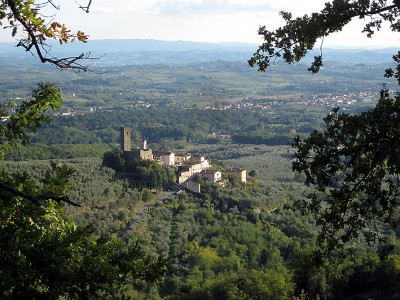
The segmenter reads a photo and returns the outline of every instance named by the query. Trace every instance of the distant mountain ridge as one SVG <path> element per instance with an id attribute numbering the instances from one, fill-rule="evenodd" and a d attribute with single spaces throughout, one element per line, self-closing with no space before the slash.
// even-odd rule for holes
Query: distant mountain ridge
<path id="1" fill-rule="evenodd" d="M 69 55 L 75 55 L 84 52 L 90 52 L 93 57 L 105 55 L 98 63 L 107 65 L 114 64 L 141 64 L 164 63 L 195 63 L 199 62 L 223 60 L 228 61 L 241 61 L 246 62 L 258 48 L 258 44 L 240 43 L 207 43 L 184 41 L 166 41 L 150 39 L 109 39 L 105 40 L 89 40 L 87 44 L 79 43 L 73 43 L 61 46 L 56 43 L 53 46 L 52 53 L 58 56 Z M 394 48 L 378 49 L 331 49 L 327 48 L 323 50 L 324 61 L 328 62 L 333 61 L 337 63 L 352 64 L 371 64 L 392 63 L 392 56 L 399 50 Z M 21 61 L 35 63 L 35 60 L 21 48 L 15 47 L 16 43 L 4 43 L 0 42 L 0 64 L 11 63 L 9 60 L 13 58 Z M 314 55 L 318 55 L 320 51 L 312 51 L 306 61 L 310 60 Z"/>
<path id="2" fill-rule="evenodd" d="M 185 41 L 167 41 L 151 39 L 104 39 L 102 40 L 90 40 L 86 43 L 81 43 L 77 42 L 66 45 L 59 46 L 58 43 L 53 43 L 52 47 L 61 52 L 67 52 L 79 50 L 80 51 L 87 51 L 91 48 L 91 51 L 114 52 L 119 52 L 162 51 L 182 52 L 194 50 L 201 51 L 230 50 L 231 51 L 252 51 L 257 48 L 258 44 L 240 43 L 209 43 Z M 0 53 L 9 52 L 13 52 L 21 50 L 14 46 L 17 45 L 9 42 L 4 43 L 0 42 Z"/>

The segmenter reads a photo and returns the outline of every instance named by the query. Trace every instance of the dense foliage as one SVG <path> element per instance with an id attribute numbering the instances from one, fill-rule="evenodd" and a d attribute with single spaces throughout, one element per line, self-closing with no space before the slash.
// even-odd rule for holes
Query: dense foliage
<path id="1" fill-rule="evenodd" d="M 2 298 L 8 299 L 25 298 L 55 298 L 64 297 L 70 299 L 80 298 L 91 299 L 108 296 L 117 297 L 124 295 L 126 289 L 132 289 L 134 285 L 146 281 L 150 282 L 158 280 L 164 272 L 165 265 L 162 259 L 156 259 L 152 258 L 144 252 L 137 242 L 133 242 L 127 245 L 120 239 L 112 236 L 109 231 L 105 231 L 103 236 L 94 235 L 94 229 L 82 226 L 78 227 L 66 217 L 60 197 L 67 193 L 68 177 L 74 170 L 65 165 L 59 165 L 53 164 L 37 181 L 26 172 L 19 172 L 9 173 L 3 170 L 1 176 L 3 181 L 2 185 L 18 187 L 18 192 L 1 190 L 1 208 L 2 216 L 0 224 L 1 245 L 0 276 L 1 280 L 0 291 Z M 31 195 L 52 195 L 57 195 L 58 199 L 51 196 L 36 196 L 38 203 L 24 199 Z"/>
<path id="2" fill-rule="evenodd" d="M 315 187 L 316 191 L 309 195 L 309 200 L 296 203 L 299 209 L 310 211 L 317 215 L 318 224 L 322 226 L 322 239 L 326 239 L 332 243 L 331 248 L 336 245 L 335 240 L 346 242 L 353 238 L 358 237 L 363 233 L 368 242 L 379 236 L 379 228 L 385 224 L 397 226 L 398 222 L 394 215 L 398 208 L 399 186 L 399 155 L 398 151 L 399 117 L 400 98 L 391 99 L 384 93 L 376 107 L 358 115 L 341 114 L 337 108 L 325 118 L 326 128 L 322 133 L 316 131 L 304 140 L 296 138 L 293 145 L 297 150 L 293 166 L 294 170 L 306 174 L 306 184 Z"/>
<path id="3" fill-rule="evenodd" d="M 203 299 L 207 298 L 252 299 L 259 297 L 271 299 L 291 299 L 296 295 L 311 298 L 330 299 L 365 293 L 376 298 L 384 295 L 396 295 L 398 288 L 396 281 L 398 274 L 397 266 L 400 252 L 396 234 L 389 230 L 382 231 L 388 241 L 380 247 L 376 245 L 369 247 L 362 242 L 347 247 L 343 250 L 336 250 L 322 257 L 316 242 L 318 232 L 312 217 L 303 217 L 284 209 L 284 205 L 305 198 L 307 191 L 301 183 L 305 178 L 290 172 L 291 156 L 286 147 L 251 145 L 219 144 L 215 145 L 198 145 L 194 150 L 221 159 L 224 165 L 256 170 L 256 179 L 245 185 L 233 182 L 224 188 L 204 183 L 204 192 L 201 196 L 184 192 L 156 204 L 149 202 L 143 192 L 130 188 L 126 181 L 115 180 L 114 172 L 99 166 L 101 160 L 85 161 L 73 160 L 64 162 L 77 170 L 67 194 L 72 199 L 80 199 L 81 208 L 66 207 L 67 214 L 80 226 L 91 223 L 96 229 L 92 239 L 111 231 L 119 232 L 130 244 L 139 239 L 139 244 L 148 252 L 160 257 L 170 256 L 171 272 L 162 284 L 154 286 L 143 283 L 125 286 L 125 295 L 130 295 L 136 299 L 162 298 L 171 299 Z M 32 170 L 36 178 L 41 178 L 40 163 L 34 162 L 3 162 L 7 168 L 17 170 Z"/>
<path id="4" fill-rule="evenodd" d="M 399 246 L 396 234 L 389 230 L 381 232 L 388 238 L 386 243 L 369 247 L 363 242 L 354 243 L 342 249 L 335 249 L 329 254 L 324 254 L 317 244 L 318 231 L 312 216 L 302 217 L 296 213 L 284 209 L 284 205 L 300 199 L 306 199 L 306 189 L 302 186 L 301 179 L 290 172 L 290 162 L 284 154 L 287 149 L 262 146 L 259 150 L 255 149 L 252 156 L 242 156 L 233 160 L 226 160 L 225 164 L 250 168 L 256 166 L 259 180 L 244 185 L 235 183 L 222 187 L 205 184 L 202 196 L 184 192 L 175 197 L 153 206 L 132 224 L 129 234 L 140 238 L 144 246 L 157 253 L 169 254 L 172 262 L 172 272 L 158 292 L 165 299 L 255 299 L 259 298 L 276 299 L 291 299 L 302 294 L 307 299 L 340 299 L 365 293 L 371 297 L 379 298 L 386 294 L 389 299 L 397 293 L 399 286 L 392 279 L 396 277 L 396 262 L 399 258 Z M 210 148 L 205 146 L 204 151 Z M 242 149 L 240 153 L 247 151 Z"/>

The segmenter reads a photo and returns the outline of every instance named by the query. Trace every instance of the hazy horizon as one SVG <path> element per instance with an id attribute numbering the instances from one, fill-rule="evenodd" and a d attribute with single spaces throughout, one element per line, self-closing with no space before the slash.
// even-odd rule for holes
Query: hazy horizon
<path id="1" fill-rule="evenodd" d="M 90 38 L 87 43 L 82 43 L 78 41 L 71 43 L 62 45 L 61 48 L 68 48 L 69 46 L 82 45 L 82 46 L 89 45 L 93 42 L 118 41 L 140 41 L 168 43 L 185 43 L 189 44 L 225 46 L 242 47 L 258 47 L 261 43 L 248 42 L 234 41 L 206 42 L 186 40 L 171 40 L 151 38 Z M 345 44 L 341 45 L 327 45 L 323 46 L 323 49 L 352 50 L 372 50 L 393 49 L 391 48 L 397 49 L 396 45 L 356 45 L 348 45 Z M 13 41 L 0 41 L 0 44 L 5 45 L 16 46 L 18 39 Z M 54 41 L 54 45 L 58 47 L 58 43 Z M 18 49 L 17 46 L 13 48 Z M 319 47 L 315 47 L 316 50 Z"/>

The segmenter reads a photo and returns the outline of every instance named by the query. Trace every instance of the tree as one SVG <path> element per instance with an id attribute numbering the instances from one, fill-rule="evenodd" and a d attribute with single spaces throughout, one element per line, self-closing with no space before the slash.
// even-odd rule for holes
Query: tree
<path id="1" fill-rule="evenodd" d="M 60 90 L 51 84 L 38 83 L 38 88 L 32 92 L 32 99 L 23 102 L 18 106 L 13 102 L 5 103 L 0 106 L 0 117 L 8 121 L 0 124 L 0 159 L 11 149 L 9 148 L 20 142 L 27 143 L 29 140 L 28 131 L 33 132 L 37 130 L 42 122 L 50 122 L 48 111 L 61 107 L 62 98 L 60 94 Z M 53 194 L 34 195 L 22 192 L 10 185 L 4 182 L 0 178 L 0 189 L 19 196 L 29 201 L 38 203 L 42 200 L 53 198 L 53 200 L 61 201 L 76 205 L 65 197 L 61 195 Z M 71 174 L 64 174 L 67 176 Z"/>
<path id="2" fill-rule="evenodd" d="M 286 23 L 284 26 L 280 27 L 274 31 L 268 31 L 264 25 L 260 27 L 258 33 L 264 40 L 248 62 L 251 67 L 257 65 L 259 71 L 264 71 L 278 58 L 282 58 L 285 62 L 290 64 L 301 60 L 308 52 L 314 48 L 319 39 L 322 39 L 320 55 L 315 56 L 313 62 L 308 70 L 313 73 L 317 73 L 323 65 L 322 45 L 324 37 L 335 32 L 341 31 L 350 21 L 356 18 L 367 20 L 363 30 L 367 37 L 371 37 L 375 32 L 381 29 L 383 22 L 389 22 L 391 31 L 396 32 L 400 32 L 400 0 L 395 0 L 391 1 L 383 0 L 336 0 L 326 3 L 324 9 L 317 13 L 314 13 L 293 19 L 291 13 L 283 11 L 280 13 Z M 391 68 L 387 69 L 385 73 L 387 77 L 395 76 L 400 84 L 400 51 L 392 57 L 396 65 L 395 71 Z"/>
<path id="3" fill-rule="evenodd" d="M 137 161 L 132 166 L 132 172 L 136 173 L 139 179 L 139 185 L 151 188 L 156 188 L 161 190 L 162 186 L 167 185 L 169 181 L 168 175 L 166 169 L 161 166 L 158 162 L 150 160 L 141 160 Z"/>
<path id="4" fill-rule="evenodd" d="M 12 145 L 21 140 L 26 143 L 28 140 L 27 130 L 35 132 L 43 121 L 49 123 L 50 119 L 47 112 L 55 109 L 61 107 L 62 96 L 61 98 L 60 90 L 51 84 L 39 83 L 37 89 L 33 90 L 31 99 L 27 101 L 23 101 L 18 107 L 14 102 L 5 103 L 0 106 L 0 117 L 9 121 L 1 124 L 0 129 L 0 155 L 2 158 Z"/>
<path id="5" fill-rule="evenodd" d="M 293 145 L 297 150 L 294 155 L 295 159 L 292 166 L 294 171 L 304 173 L 306 179 L 305 183 L 316 188 L 311 194 L 308 201 L 304 200 L 296 203 L 296 208 L 313 212 L 317 217 L 317 223 L 322 226 L 322 238 L 332 242 L 338 237 L 343 243 L 363 233 L 369 243 L 376 238 L 381 222 L 392 224 L 394 213 L 398 206 L 398 199 L 400 192 L 400 163 L 399 130 L 400 98 L 390 99 L 386 96 L 381 98 L 376 107 L 358 115 L 340 113 L 338 109 L 334 109 L 325 119 L 326 129 L 322 132 L 315 131 L 306 139 L 295 138 Z"/>
<path id="6" fill-rule="evenodd" d="M 124 158 L 123 151 L 118 147 L 113 147 L 111 150 L 106 152 L 103 157 L 102 161 L 102 165 L 106 167 L 110 168 L 116 171 L 117 172 L 123 172 L 126 166 L 126 163 Z"/>
<path id="7" fill-rule="evenodd" d="M 127 246 L 121 239 L 110 236 L 96 237 L 91 228 L 78 227 L 72 222 L 68 221 L 63 212 L 63 204 L 53 200 L 43 200 L 42 205 L 28 201 L 18 195 L 0 189 L 0 207 L 1 211 L 0 226 L 0 294 L 2 299 L 57 299 L 61 297 L 68 299 L 94 299 L 111 297 L 115 300 L 124 295 L 124 289 L 129 285 L 134 286 L 142 281 L 155 282 L 161 278 L 165 271 L 165 259 L 151 257 L 144 252 L 136 241 Z M 39 185 L 26 173 L 18 173 L 10 174 L 2 170 L 1 177 L 10 186 L 19 186 L 23 194 L 37 194 L 55 193 L 63 196 L 67 191 L 68 179 L 65 174 L 72 174 L 74 171 L 64 165 L 53 164 Z"/>
<path id="8" fill-rule="evenodd" d="M 324 120 L 327 127 L 322 131 L 315 131 L 306 139 L 295 138 L 292 145 L 296 149 L 292 169 L 305 175 L 305 184 L 314 188 L 308 199 L 295 202 L 294 207 L 304 213 L 311 212 L 315 215 L 317 224 L 321 226 L 320 243 L 326 242 L 330 249 L 363 235 L 368 243 L 381 237 L 379 233 L 382 224 L 396 225 L 393 216 L 399 205 L 398 199 L 400 191 L 400 170 L 399 133 L 400 97 L 390 98 L 387 90 L 382 90 L 379 101 L 375 108 L 359 114 L 341 113 L 337 107 Z M 260 71 L 265 71 L 276 58 L 280 57 L 289 64 L 299 61 L 314 47 L 318 39 L 340 30 L 354 18 L 367 19 L 363 32 L 370 38 L 385 22 L 389 22 L 391 31 L 400 32 L 400 1 L 373 0 L 369 1 L 351 1 L 337 0 L 327 3 L 321 12 L 293 19 L 291 13 L 280 12 L 287 24 L 274 31 L 267 30 L 264 26 L 259 29 L 259 34 L 264 37 L 264 42 L 249 61 L 250 66 L 257 65 Z M 395 76 L 400 84 L 400 51 L 393 58 L 397 68 L 386 70 L 385 77 Z M 322 65 L 322 49 L 321 54 L 315 57 L 309 69 L 313 73 L 317 73 Z"/>
<path id="9" fill-rule="evenodd" d="M 248 174 L 249 176 L 253 178 L 257 176 L 257 171 L 255 170 L 251 170 Z"/>

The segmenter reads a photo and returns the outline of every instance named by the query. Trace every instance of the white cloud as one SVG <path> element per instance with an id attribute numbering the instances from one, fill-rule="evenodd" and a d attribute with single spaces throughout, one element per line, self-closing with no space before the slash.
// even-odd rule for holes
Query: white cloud
<path id="1" fill-rule="evenodd" d="M 217 42 L 231 41 L 261 43 L 260 37 L 256 34 L 259 26 L 264 25 L 273 30 L 284 23 L 278 12 L 284 10 L 293 12 L 294 17 L 318 11 L 323 7 L 326 0 L 309 0 L 305 1 L 293 0 L 137 0 L 133 1 L 125 0 L 93 0 L 90 13 L 86 14 L 78 9 L 75 1 L 64 1 L 58 0 L 61 8 L 56 20 L 61 20 L 73 30 L 81 29 L 95 39 L 124 38 L 128 39 L 141 38 L 152 38 L 166 40 L 183 40 Z M 362 27 L 355 25 L 350 25 L 343 33 L 326 38 L 325 45 L 347 45 L 356 46 L 377 44 L 383 47 L 398 44 L 397 35 L 388 35 L 388 30 L 383 31 L 376 39 L 368 39 L 361 33 Z M 8 41 L 13 40 L 8 32 L 0 29 L 0 41 Z M 87 0 L 78 0 L 83 4 Z"/>
<path id="2" fill-rule="evenodd" d="M 105 13 L 109 12 L 118 13 L 121 15 L 128 14 L 137 14 L 160 15 L 172 15 L 177 17 L 181 16 L 226 13 L 234 13 L 240 11 L 248 11 L 271 10 L 272 8 L 268 3 L 268 1 L 254 1 L 232 0 L 174 0 L 170 1 L 164 0 L 137 1 L 133 2 L 121 1 L 118 0 L 113 2 L 101 0 L 99 1 L 93 2 L 92 11 L 94 13 Z"/>

